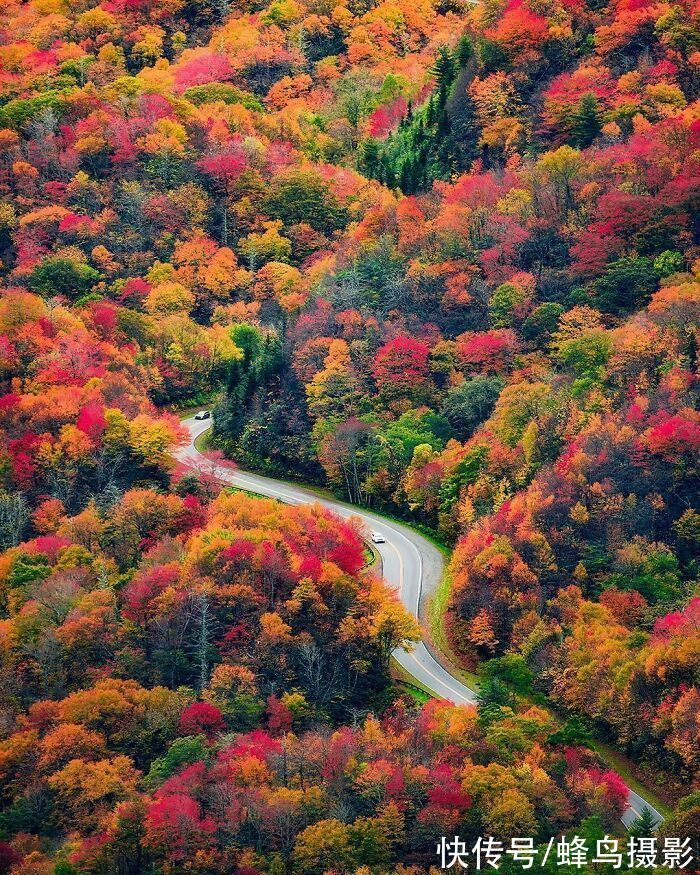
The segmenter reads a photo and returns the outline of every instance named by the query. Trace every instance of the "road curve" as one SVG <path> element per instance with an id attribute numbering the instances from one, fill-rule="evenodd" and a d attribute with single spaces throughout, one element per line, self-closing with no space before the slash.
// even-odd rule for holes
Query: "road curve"
<path id="1" fill-rule="evenodd" d="M 321 497 L 301 486 L 284 483 L 265 477 L 235 469 L 223 471 L 220 476 L 225 482 L 257 494 L 275 498 L 290 504 L 318 503 L 344 518 L 359 517 L 370 530 L 380 532 L 386 539 L 386 543 L 375 545 L 381 554 L 384 578 L 390 586 L 395 588 L 402 602 L 411 613 L 418 617 L 420 600 L 431 593 L 440 581 L 443 570 L 443 560 L 440 551 L 426 539 L 409 528 L 385 519 L 365 510 Z M 475 692 L 453 677 L 430 653 L 421 640 L 411 652 L 396 650 L 394 658 L 407 672 L 435 695 L 462 704 L 476 702 Z M 194 444 L 196 438 L 210 427 L 211 420 L 198 421 L 192 418 L 182 421 L 190 434 L 190 441 L 173 455 L 181 462 L 196 467 L 200 455 Z"/>
<path id="2" fill-rule="evenodd" d="M 344 518 L 359 517 L 369 530 L 381 533 L 386 539 L 386 543 L 374 545 L 381 553 L 384 579 L 397 593 L 402 603 L 414 616 L 418 617 L 421 601 L 430 595 L 440 582 L 444 567 L 442 554 L 432 543 L 409 527 L 386 519 L 362 508 L 323 498 L 306 488 L 239 470 L 223 470 L 219 476 L 226 483 L 260 495 L 274 498 L 289 504 L 318 503 Z M 451 674 L 429 651 L 422 640 L 409 652 L 398 648 L 394 653 L 394 658 L 407 672 L 435 696 L 460 704 L 471 704 L 477 701 L 475 692 Z M 189 430 L 189 441 L 174 453 L 176 459 L 187 466 L 198 467 L 201 457 L 194 440 L 211 427 L 211 420 L 196 420 L 192 416 L 181 423 Z M 663 816 L 639 795 L 630 789 L 627 809 L 622 818 L 627 827 L 633 822 L 645 806 L 650 809 L 658 824 L 663 821 Z"/>

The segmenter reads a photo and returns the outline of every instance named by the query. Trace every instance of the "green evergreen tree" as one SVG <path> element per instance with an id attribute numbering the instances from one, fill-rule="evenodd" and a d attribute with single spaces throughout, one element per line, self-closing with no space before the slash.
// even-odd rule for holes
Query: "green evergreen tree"
<path id="1" fill-rule="evenodd" d="M 496 678 L 488 677 L 481 682 L 477 700 L 477 706 L 480 713 L 484 709 L 488 709 L 492 706 L 509 706 L 513 704 L 514 699 L 513 695 L 504 683 Z"/>
<path id="2" fill-rule="evenodd" d="M 436 118 L 434 93 L 432 93 L 428 101 L 426 113 L 426 124 L 430 127 L 434 125 Z"/>
<path id="3" fill-rule="evenodd" d="M 361 163 L 368 173 L 370 177 L 374 177 L 376 173 L 379 162 L 380 154 L 380 147 L 378 142 L 373 138 L 369 138 L 363 143 L 361 158 Z"/>
<path id="4" fill-rule="evenodd" d="M 431 72 L 435 78 L 438 89 L 444 88 L 448 90 L 454 80 L 456 74 L 454 62 L 450 52 L 444 45 L 439 50 Z"/>
<path id="5" fill-rule="evenodd" d="M 411 161 L 408 157 L 403 163 L 401 167 L 400 178 L 400 188 L 404 194 L 412 194 L 411 185 L 412 176 L 411 169 Z"/>
<path id="6" fill-rule="evenodd" d="M 647 837 L 653 835 L 656 825 L 656 819 L 650 808 L 644 805 L 640 814 L 632 823 L 629 828 L 630 835 L 637 838 L 642 837 Z"/>
<path id="7" fill-rule="evenodd" d="M 472 40 L 468 35 L 463 34 L 458 43 L 456 48 L 455 55 L 457 65 L 461 70 L 465 67 L 474 54 L 474 49 Z"/>
<path id="8" fill-rule="evenodd" d="M 571 140 L 578 148 L 585 148 L 591 145 L 602 129 L 601 113 L 597 98 L 594 94 L 590 93 L 582 97 L 572 119 L 571 132 Z"/>
<path id="9" fill-rule="evenodd" d="M 440 114 L 437 125 L 437 130 L 436 132 L 438 140 L 443 140 L 449 137 L 451 133 L 451 126 L 449 116 L 447 112 L 444 109 Z"/>
<path id="10" fill-rule="evenodd" d="M 571 718 L 561 727 L 551 734 L 547 740 L 548 744 L 579 747 L 590 746 L 591 738 L 591 733 L 583 721 L 579 716 L 576 715 Z"/>

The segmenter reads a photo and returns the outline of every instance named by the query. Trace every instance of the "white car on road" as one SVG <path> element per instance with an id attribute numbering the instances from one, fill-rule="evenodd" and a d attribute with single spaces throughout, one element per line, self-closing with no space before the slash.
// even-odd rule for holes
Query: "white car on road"
<path id="1" fill-rule="evenodd" d="M 386 538 L 379 532 L 373 531 L 371 534 L 371 539 L 373 543 L 378 544 L 386 542 Z"/>
<path id="2" fill-rule="evenodd" d="M 211 412 L 207 410 L 203 410 L 196 413 L 194 417 L 195 420 L 205 420 L 211 418 Z"/>

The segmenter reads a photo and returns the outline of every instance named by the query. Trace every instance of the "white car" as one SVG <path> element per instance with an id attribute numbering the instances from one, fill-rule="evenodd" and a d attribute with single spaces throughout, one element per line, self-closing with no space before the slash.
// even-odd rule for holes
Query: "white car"
<path id="1" fill-rule="evenodd" d="M 386 538 L 379 532 L 373 531 L 371 534 L 371 538 L 372 542 L 378 544 L 386 542 Z"/>
<path id="2" fill-rule="evenodd" d="M 203 410 L 196 413 L 194 417 L 195 420 L 205 420 L 211 418 L 211 412 L 207 410 Z"/>

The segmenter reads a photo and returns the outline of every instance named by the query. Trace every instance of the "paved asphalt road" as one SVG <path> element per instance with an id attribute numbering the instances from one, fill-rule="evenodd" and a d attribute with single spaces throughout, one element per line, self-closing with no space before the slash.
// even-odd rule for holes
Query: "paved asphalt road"
<path id="1" fill-rule="evenodd" d="M 443 557 L 433 544 L 409 527 L 385 519 L 365 510 L 336 501 L 321 498 L 313 492 L 298 485 L 286 483 L 235 469 L 222 471 L 221 479 L 230 484 L 261 495 L 275 498 L 290 504 L 317 503 L 332 510 L 343 518 L 358 517 L 365 523 L 368 530 L 381 533 L 386 539 L 386 543 L 374 545 L 380 552 L 383 565 L 383 575 L 388 584 L 395 588 L 402 602 L 411 613 L 418 617 L 420 603 L 434 591 L 443 574 Z M 459 704 L 476 702 L 475 692 L 452 675 L 433 656 L 421 640 L 410 653 L 399 649 L 394 654 L 394 658 L 407 672 L 435 695 Z M 176 459 L 197 468 L 201 458 L 194 444 L 196 438 L 211 426 L 211 419 L 198 421 L 190 417 L 182 423 L 190 432 L 190 441 L 175 453 Z M 634 821 L 646 804 L 659 823 L 663 820 L 662 815 L 634 791 L 629 790 L 629 806 L 622 819 L 627 826 Z"/>

